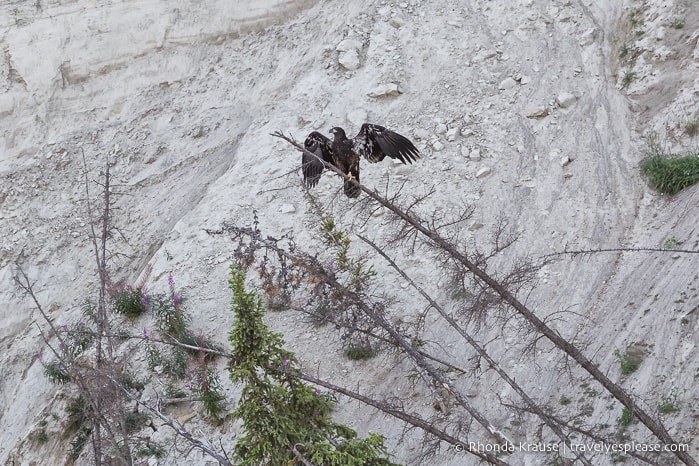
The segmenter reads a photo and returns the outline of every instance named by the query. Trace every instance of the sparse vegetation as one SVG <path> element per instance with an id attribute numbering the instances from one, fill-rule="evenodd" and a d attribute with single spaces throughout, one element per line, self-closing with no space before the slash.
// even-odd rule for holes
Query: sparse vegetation
<path id="1" fill-rule="evenodd" d="M 670 157 L 665 154 L 657 141 L 657 137 L 652 135 L 648 141 L 647 157 L 641 162 L 641 170 L 647 178 L 649 183 L 652 188 L 662 193 L 672 195 L 676 194 L 687 187 L 699 182 L 699 154 L 695 153 L 686 155 L 681 157 Z"/>
<path id="2" fill-rule="evenodd" d="M 660 414 L 667 415 L 676 413 L 680 411 L 676 390 L 673 389 L 670 394 L 663 396 L 658 406 L 658 411 Z"/>
<path id="3" fill-rule="evenodd" d="M 37 442 L 37 443 L 42 444 L 47 442 L 49 438 L 48 435 L 46 428 L 48 423 L 46 420 L 42 420 L 39 424 L 39 429 L 34 433 L 34 437 Z"/>
<path id="4" fill-rule="evenodd" d="M 680 29 L 684 28 L 685 25 L 683 21 L 678 19 L 679 20 L 676 20 L 671 23 L 671 27 L 675 29 Z"/>
<path id="5" fill-rule="evenodd" d="M 686 134 L 692 137 L 696 135 L 699 131 L 699 120 L 697 119 L 693 119 L 684 124 L 684 130 Z"/>
<path id="6" fill-rule="evenodd" d="M 624 89 L 628 88 L 635 78 L 636 76 L 635 72 L 629 69 L 626 69 L 622 77 L 622 88 L 625 88 Z"/>
<path id="7" fill-rule="evenodd" d="M 139 448 L 136 454 L 141 457 L 151 457 L 160 458 L 164 456 L 166 452 L 162 445 L 156 442 L 150 441 L 147 444 Z"/>
<path id="8" fill-rule="evenodd" d="M 60 385 L 70 382 L 71 379 L 69 374 L 62 368 L 60 362 L 55 361 L 45 364 L 44 365 L 44 374 L 50 382 L 55 384 Z"/>
<path id="9" fill-rule="evenodd" d="M 634 418 L 633 414 L 628 408 L 624 407 L 619 418 L 618 422 L 623 432 L 634 420 Z"/>
<path id="10" fill-rule="evenodd" d="M 376 353 L 369 343 L 359 343 L 351 342 L 347 347 L 344 352 L 346 357 L 351 360 L 360 360 L 369 359 L 375 356 Z"/>
<path id="11" fill-rule="evenodd" d="M 88 404 L 81 395 L 71 400 L 66 409 L 68 416 L 68 424 L 66 428 L 66 434 L 75 436 L 70 443 L 71 447 L 69 453 L 69 457 L 73 460 L 77 460 L 89 438 L 92 431 L 92 423 Z"/>
<path id="12" fill-rule="evenodd" d="M 125 427 L 128 433 L 132 433 L 136 432 L 146 425 L 151 418 L 145 413 L 139 412 L 128 412 L 124 417 Z"/>
<path id="13" fill-rule="evenodd" d="M 629 20 L 632 26 L 633 27 L 637 27 L 643 24 L 641 19 L 639 19 L 640 13 L 638 9 L 636 8 L 632 8 L 629 12 Z"/>
<path id="14" fill-rule="evenodd" d="M 620 363 L 622 376 L 627 376 L 635 372 L 638 368 L 641 362 L 640 358 L 636 355 L 631 353 L 627 350 L 622 354 L 617 348 L 614 353 Z"/>
<path id="15" fill-rule="evenodd" d="M 679 245 L 680 244 L 676 237 L 674 235 L 669 238 L 663 243 L 663 248 L 667 249 L 671 249 Z"/>
<path id="16" fill-rule="evenodd" d="M 561 395 L 560 399 L 559 397 L 559 402 L 562 406 L 566 406 L 570 404 L 571 403 L 571 399 L 568 397 L 564 395 Z"/>
<path id="17" fill-rule="evenodd" d="M 627 44 L 623 44 L 620 48 L 619 54 L 619 58 L 623 60 L 627 58 L 629 54 L 629 48 Z"/>
<path id="18" fill-rule="evenodd" d="M 144 291 L 140 288 L 133 288 L 120 281 L 114 289 L 110 292 L 112 299 L 112 307 L 114 312 L 118 314 L 122 314 L 129 318 L 133 319 L 138 317 L 146 311 L 147 299 Z"/>

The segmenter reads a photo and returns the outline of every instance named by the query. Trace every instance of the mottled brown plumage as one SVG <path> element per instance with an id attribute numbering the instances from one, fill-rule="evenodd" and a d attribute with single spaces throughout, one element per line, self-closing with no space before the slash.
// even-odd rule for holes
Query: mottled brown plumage
<path id="1" fill-rule="evenodd" d="M 302 157 L 302 168 L 305 184 L 309 187 L 314 187 L 318 182 L 324 167 L 322 160 L 335 166 L 350 178 L 344 182 L 344 193 L 349 197 L 354 198 L 360 195 L 360 187 L 351 180 L 359 181 L 359 161 L 362 156 L 371 163 L 380 162 L 386 156 L 399 160 L 403 163 L 411 163 L 419 158 L 419 152 L 410 140 L 399 134 L 378 125 L 364 123 L 355 138 L 348 139 L 343 128 L 335 127 L 329 131 L 335 136 L 332 141 L 320 133 L 315 131 L 309 134 L 305 141 L 304 145 L 307 150 L 315 154 L 317 158 L 305 153 Z"/>

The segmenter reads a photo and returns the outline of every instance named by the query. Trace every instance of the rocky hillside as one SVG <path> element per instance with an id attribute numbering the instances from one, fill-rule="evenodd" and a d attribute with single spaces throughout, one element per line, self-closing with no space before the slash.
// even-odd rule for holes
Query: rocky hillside
<path id="1" fill-rule="evenodd" d="M 638 169 L 651 132 L 672 155 L 696 150 L 699 84 L 699 3 L 689 0 L 609 0 L 590 2 L 575 0 L 348 2 L 293 0 L 221 1 L 44 1 L 0 4 L 0 334 L 0 464 L 63 464 L 68 445 L 61 433 L 67 389 L 50 385 L 36 356 L 46 348 L 39 331 L 46 327 L 30 301 L 21 297 L 12 281 L 18 263 L 34 281 L 38 297 L 58 325 L 80 320 L 80 304 L 95 293 L 96 274 L 86 211 L 85 174 L 96 181 L 108 155 L 117 195 L 115 221 L 123 236 L 115 237 L 111 275 L 134 283 L 151 263 L 150 289 L 166 289 L 169 272 L 184 292 L 194 325 L 224 345 L 231 320 L 226 282 L 233 244 L 203 231 L 227 220 L 249 225 L 256 210 L 265 235 L 291 234 L 316 253 L 300 180 L 298 151 L 269 134 L 279 129 L 301 140 L 311 131 L 343 126 L 353 135 L 365 120 L 387 126 L 413 139 L 424 157 L 412 166 L 363 164 L 362 183 L 380 190 L 433 193 L 422 205 L 423 212 L 452 214 L 469 206 L 474 211 L 462 235 L 474 247 L 487 248 L 500 218 L 520 237 L 495 264 L 505 267 L 524 256 L 536 259 L 559 251 L 672 245 L 699 250 L 699 189 L 696 185 L 670 198 L 649 190 Z M 587 355 L 654 413 L 660 400 L 675 399 L 680 411 L 661 417 L 669 431 L 699 457 L 698 359 L 699 258 L 696 254 L 617 252 L 561 257 L 538 272 L 538 286 L 524 300 L 560 334 L 579 343 Z M 411 364 L 385 353 L 366 363 L 346 360 L 333 328 L 314 329 L 293 313 L 269 314 L 270 327 L 284 332 L 289 348 L 322 377 L 379 395 L 399 395 L 411 410 L 430 415 L 433 394 L 410 380 Z M 506 327 L 473 329 L 480 341 L 487 341 L 503 366 L 543 404 L 558 405 L 562 396 L 573 400 L 566 415 L 588 410 L 586 423 L 615 425 L 622 409 L 605 396 L 588 396 L 581 373 L 567 378 L 561 356 L 545 346 L 522 359 L 520 331 Z M 416 465 L 422 437 L 416 432 L 401 438 L 402 424 L 342 399 L 336 416 L 361 432 L 382 432 L 397 461 Z M 536 441 L 536 432 L 517 426 L 517 417 L 498 401 L 513 395 L 488 371 L 456 380 L 492 421 L 519 441 Z M 428 249 L 395 252 L 403 267 L 447 306 L 458 307 L 445 288 L 446 277 Z M 437 319 L 429 318 L 423 334 L 443 355 L 466 365 L 473 351 L 445 333 Z M 326 174 L 314 192 L 340 215 L 347 207 L 336 179 Z M 622 378 L 616 353 L 633 347 L 644 355 L 638 371 Z M 351 231 L 381 238 L 393 231 L 378 215 L 367 227 L 344 222 Z M 219 428 L 189 424 L 230 447 L 238 428 L 232 424 Z M 393 311 L 395 319 L 409 318 L 425 306 L 406 292 Z M 472 459 L 444 448 L 430 461 L 437 465 L 471 464 Z M 400 282 L 377 260 L 379 286 L 390 292 Z M 534 455 L 512 455 L 511 464 L 540 464 Z M 193 451 L 186 462 L 204 465 L 210 460 Z M 639 440 L 652 439 L 641 426 L 630 426 Z M 35 433 L 43 427 L 50 441 L 38 444 Z M 237 387 L 227 386 L 233 400 Z"/>

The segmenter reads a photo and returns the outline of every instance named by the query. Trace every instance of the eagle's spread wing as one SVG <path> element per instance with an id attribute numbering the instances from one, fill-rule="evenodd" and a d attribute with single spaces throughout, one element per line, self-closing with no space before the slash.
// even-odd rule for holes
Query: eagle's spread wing
<path id="1" fill-rule="evenodd" d="M 403 136 L 384 127 L 374 124 L 364 123 L 357 136 L 352 140 L 353 144 L 353 150 L 368 160 L 369 162 L 374 163 L 381 161 L 386 156 L 399 160 L 403 163 L 411 163 L 419 158 L 419 152 L 412 142 Z"/>
<path id="2" fill-rule="evenodd" d="M 319 158 L 329 163 L 333 163 L 332 146 L 331 140 L 315 130 L 308 135 L 304 143 L 305 149 L 312 153 L 316 154 L 317 158 L 305 153 L 302 154 L 302 169 L 305 185 L 310 188 L 317 185 L 325 165 L 318 159 Z"/>

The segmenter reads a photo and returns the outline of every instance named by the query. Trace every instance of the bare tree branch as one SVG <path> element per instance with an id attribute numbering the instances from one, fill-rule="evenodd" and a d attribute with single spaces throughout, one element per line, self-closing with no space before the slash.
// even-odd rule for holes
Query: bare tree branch
<path id="1" fill-rule="evenodd" d="M 380 248 L 370 240 L 360 235 L 357 236 L 369 245 L 381 256 L 386 260 L 393 269 L 397 272 L 415 289 L 422 295 L 425 300 L 429 302 L 432 307 L 437 310 L 442 317 L 475 349 L 479 356 L 488 362 L 490 368 L 496 371 L 500 376 L 522 399 L 531 411 L 537 415 L 569 448 L 572 443 L 556 423 L 552 422 L 543 410 L 500 366 L 487 352 L 481 345 L 477 342 L 428 294 L 418 285 Z M 583 453 L 571 449 L 582 463 L 589 466 L 592 464 Z"/>
<path id="2" fill-rule="evenodd" d="M 525 318 L 539 332 L 543 335 L 562 351 L 572 358 L 622 404 L 634 414 L 659 440 L 668 445 L 677 444 L 659 419 L 654 418 L 641 407 L 622 387 L 615 383 L 575 346 L 550 327 L 525 305 L 509 290 L 487 273 L 456 247 L 436 232 L 426 227 L 413 215 L 405 211 L 376 192 L 368 189 L 355 180 L 350 180 L 366 194 L 428 239 L 436 246 L 449 253 L 452 258 L 462 264 L 476 277 L 496 293 L 510 306 Z M 686 465 L 699 466 L 698 462 L 686 451 L 674 451 L 675 456 Z M 279 131 L 271 135 L 283 139 L 307 155 L 317 157 L 293 140 Z M 326 169 L 338 174 L 345 179 L 349 179 L 331 164 L 323 162 Z"/>

